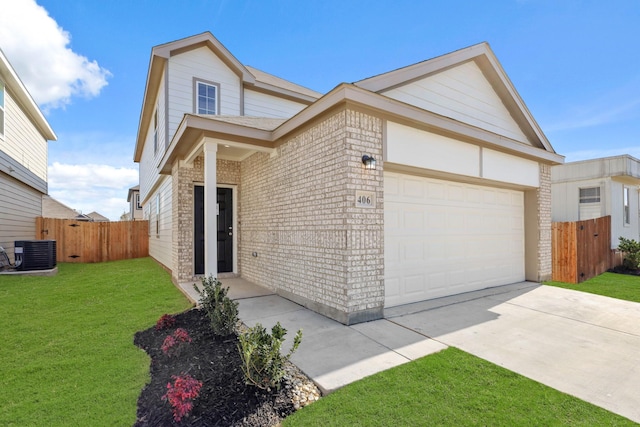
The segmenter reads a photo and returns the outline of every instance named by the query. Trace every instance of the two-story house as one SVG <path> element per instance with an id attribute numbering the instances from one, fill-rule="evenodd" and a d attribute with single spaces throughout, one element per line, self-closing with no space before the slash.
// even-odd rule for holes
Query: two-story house
<path id="1" fill-rule="evenodd" d="M 138 184 L 128 190 L 127 201 L 129 204 L 129 212 L 127 216 L 127 220 L 139 220 L 143 219 L 143 215 L 142 206 L 140 198 L 140 189 Z"/>
<path id="2" fill-rule="evenodd" d="M 342 83 L 324 95 L 242 64 L 209 32 L 157 46 L 152 49 L 133 160 L 140 163 L 140 192 L 145 218 L 150 220 L 150 255 L 170 270 L 174 283 L 192 282 L 203 274 L 240 276 L 325 315 L 347 324 L 380 318 L 387 307 L 528 280 L 543 281 L 551 277 L 551 166 L 562 163 L 524 103 L 486 42 L 354 83 Z"/>
<path id="3" fill-rule="evenodd" d="M 56 140 L 56 136 L 39 108 L 27 90 L 2 50 L 0 50 L 0 244 L 12 258 L 15 240 L 36 240 L 35 218 L 42 215 L 42 200 L 47 191 L 48 141 Z"/>

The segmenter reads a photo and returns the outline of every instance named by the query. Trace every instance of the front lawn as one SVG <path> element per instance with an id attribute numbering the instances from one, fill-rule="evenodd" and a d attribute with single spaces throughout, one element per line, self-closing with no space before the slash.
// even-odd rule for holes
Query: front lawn
<path id="1" fill-rule="evenodd" d="M 136 402 L 141 390 L 149 379 L 149 357 L 133 345 L 134 332 L 151 327 L 162 314 L 179 312 L 188 308 L 191 304 L 172 284 L 168 275 L 150 258 L 130 260 L 96 264 L 59 264 L 59 274 L 53 277 L 0 276 L 0 328 L 3 337 L 0 349 L 0 425 L 28 426 L 111 425 L 132 425 L 136 418 Z"/>
<path id="2" fill-rule="evenodd" d="M 555 425 L 590 426 L 609 426 L 636 425 L 629 420 L 571 396 L 560 392 L 454 348 L 449 348 L 443 351 L 374 375 L 344 387 L 290 416 L 283 423 L 283 427 L 308 426 L 420 426 L 434 425 L 443 426 L 548 426 Z"/>
<path id="3" fill-rule="evenodd" d="M 546 285 L 581 291 L 610 297 L 635 302 L 640 302 L 640 276 L 627 275 L 623 274 L 611 273 L 607 272 L 578 284 L 573 284 L 555 281 L 545 282 Z"/>

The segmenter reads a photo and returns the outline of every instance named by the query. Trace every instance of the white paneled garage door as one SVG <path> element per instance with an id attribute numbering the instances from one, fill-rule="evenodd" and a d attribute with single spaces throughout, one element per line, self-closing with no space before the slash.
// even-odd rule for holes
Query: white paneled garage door
<path id="1" fill-rule="evenodd" d="M 525 277 L 524 244 L 524 192 L 454 182 L 395 173 L 384 172 L 385 274 L 385 306 L 389 307 L 429 299 L 523 281 Z"/>

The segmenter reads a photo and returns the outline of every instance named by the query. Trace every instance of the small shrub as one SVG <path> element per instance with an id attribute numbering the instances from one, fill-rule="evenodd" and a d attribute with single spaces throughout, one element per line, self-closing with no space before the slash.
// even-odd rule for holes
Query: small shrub
<path id="1" fill-rule="evenodd" d="M 235 329 L 238 322 L 238 303 L 230 299 L 227 295 L 229 288 L 223 288 L 221 282 L 211 276 L 202 279 L 202 292 L 195 283 L 194 286 L 200 297 L 200 305 L 210 320 L 214 334 L 218 336 L 228 336 L 235 332 Z"/>
<path id="2" fill-rule="evenodd" d="M 280 352 L 287 330 L 278 323 L 272 329 L 272 334 L 268 333 L 262 325 L 258 324 L 239 335 L 239 349 L 242 362 L 242 368 L 247 384 L 253 385 L 261 389 L 267 390 L 274 388 L 279 389 L 281 381 L 285 374 L 284 367 L 285 363 L 297 349 L 301 342 L 302 336 L 302 331 L 298 330 L 292 347 L 285 357 Z"/>
<path id="3" fill-rule="evenodd" d="M 175 325 L 176 321 L 175 317 L 172 315 L 168 314 L 164 314 L 164 315 L 160 317 L 156 323 L 155 328 L 157 330 L 162 330 L 167 329 Z"/>
<path id="4" fill-rule="evenodd" d="M 632 239 L 627 239 L 623 237 L 619 237 L 620 242 L 618 248 L 624 255 L 623 266 L 628 269 L 632 270 L 636 270 L 640 269 L 640 243 Z"/>
<path id="5" fill-rule="evenodd" d="M 168 335 L 163 342 L 161 348 L 164 354 L 170 356 L 178 355 L 182 344 L 186 343 L 190 343 L 192 340 L 188 333 L 185 329 L 181 328 L 177 328 L 172 335 Z"/>
<path id="6" fill-rule="evenodd" d="M 181 421 L 183 417 L 187 416 L 193 408 L 193 402 L 199 395 L 200 390 L 203 384 L 189 375 L 184 373 L 180 375 L 171 377 L 175 382 L 167 384 L 167 393 L 161 397 L 163 401 L 168 401 L 172 408 L 174 420 L 177 422 Z"/>

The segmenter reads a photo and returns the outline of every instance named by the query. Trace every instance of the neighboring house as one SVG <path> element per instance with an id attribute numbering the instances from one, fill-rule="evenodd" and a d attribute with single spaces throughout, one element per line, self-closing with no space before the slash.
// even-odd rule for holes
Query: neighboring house
<path id="1" fill-rule="evenodd" d="M 106 217 L 94 211 L 87 214 L 88 217 L 91 218 L 91 221 L 96 222 L 109 222 L 110 220 Z"/>
<path id="2" fill-rule="evenodd" d="M 619 156 L 572 162 L 552 167 L 552 221 L 557 222 L 564 222 L 584 220 L 611 215 L 611 249 L 618 248 L 619 237 L 640 240 L 639 218 L 640 210 L 639 196 L 640 176 L 640 160 L 628 155 Z"/>
<path id="3" fill-rule="evenodd" d="M 128 204 L 129 202 L 129 213 L 127 219 L 132 220 L 139 220 L 143 219 L 142 205 L 140 201 L 140 189 L 139 184 L 129 189 L 127 199 Z"/>
<path id="4" fill-rule="evenodd" d="M 69 207 L 47 195 L 42 195 L 42 217 L 58 219 L 66 219 L 82 221 L 93 221 L 90 217 L 79 212 Z"/>
<path id="5" fill-rule="evenodd" d="M 343 83 L 323 95 L 242 64 L 209 32 L 152 48 L 134 156 L 140 167 L 140 190 L 145 218 L 150 219 L 149 254 L 171 271 L 173 282 L 186 283 L 204 275 L 238 275 L 347 325 L 383 317 L 383 308 L 527 280 L 536 281 L 551 279 L 551 166 L 562 162 L 531 115 L 486 42 L 351 84 Z"/>
<path id="6" fill-rule="evenodd" d="M 0 48 L 0 245 L 13 257 L 14 241 L 36 239 L 35 218 L 42 215 L 42 196 L 48 192 L 47 178 L 48 141 L 56 140 L 56 136 L 46 119 L 9 62 L 3 51 Z"/>

